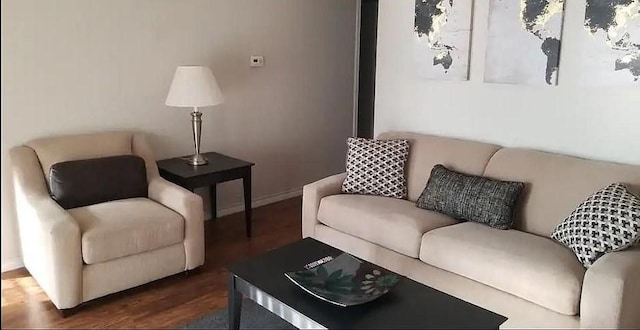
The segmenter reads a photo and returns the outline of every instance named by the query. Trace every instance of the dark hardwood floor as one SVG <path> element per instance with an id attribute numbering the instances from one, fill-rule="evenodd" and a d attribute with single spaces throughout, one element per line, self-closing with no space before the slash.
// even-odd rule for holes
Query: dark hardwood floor
<path id="1" fill-rule="evenodd" d="M 227 274 L 225 266 L 234 262 L 295 241 L 301 238 L 301 198 L 295 198 L 254 209 L 253 218 L 253 237 L 249 239 L 245 235 L 243 212 L 205 222 L 206 252 L 206 260 L 204 265 L 195 273 L 177 275 L 92 301 L 84 305 L 74 314 L 66 318 L 62 318 L 48 298 L 24 268 L 2 273 L 2 328 L 179 328 L 191 321 L 225 307 L 227 303 Z"/>

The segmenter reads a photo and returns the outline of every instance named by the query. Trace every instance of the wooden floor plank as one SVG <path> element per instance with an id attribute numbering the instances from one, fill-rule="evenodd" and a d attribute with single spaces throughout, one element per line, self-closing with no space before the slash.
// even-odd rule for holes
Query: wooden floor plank
<path id="1" fill-rule="evenodd" d="M 301 238 L 301 197 L 253 209 L 253 237 L 249 240 L 245 235 L 243 213 L 222 217 L 213 221 L 207 221 L 205 225 L 206 257 L 205 265 L 197 272 L 189 275 L 180 274 L 119 293 L 95 300 L 86 304 L 73 315 L 63 319 L 48 298 L 24 268 L 2 273 L 2 328 L 178 328 L 191 321 L 225 307 L 227 303 L 227 273 L 224 267 L 234 262 L 293 242 Z"/>

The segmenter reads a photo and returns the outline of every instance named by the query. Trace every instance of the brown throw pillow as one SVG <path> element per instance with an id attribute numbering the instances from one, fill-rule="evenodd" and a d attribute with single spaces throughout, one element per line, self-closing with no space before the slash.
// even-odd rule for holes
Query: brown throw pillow
<path id="1" fill-rule="evenodd" d="M 114 200 L 139 197 L 147 197 L 148 191 L 145 163 L 143 159 L 137 156 L 129 155 L 118 156 L 62 162 L 52 165 L 49 172 L 49 187 L 52 198 L 65 209 L 69 209 Z"/>

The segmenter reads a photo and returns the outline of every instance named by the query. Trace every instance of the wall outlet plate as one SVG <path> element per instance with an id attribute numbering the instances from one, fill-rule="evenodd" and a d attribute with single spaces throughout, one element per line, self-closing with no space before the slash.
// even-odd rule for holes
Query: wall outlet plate
<path id="1" fill-rule="evenodd" d="M 258 55 L 252 55 L 250 58 L 250 66 L 253 67 L 263 67 L 264 65 L 264 56 Z"/>

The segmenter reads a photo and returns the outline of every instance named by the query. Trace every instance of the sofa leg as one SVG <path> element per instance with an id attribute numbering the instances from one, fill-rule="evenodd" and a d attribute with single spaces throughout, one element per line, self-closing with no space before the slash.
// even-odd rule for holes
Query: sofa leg
<path id="1" fill-rule="evenodd" d="M 195 267 L 197 268 L 187 270 L 184 272 L 186 276 L 190 276 L 199 274 L 201 272 L 202 266 Z"/>

